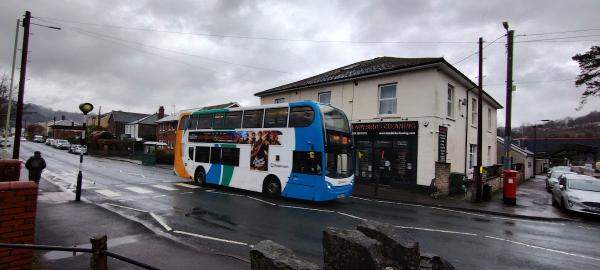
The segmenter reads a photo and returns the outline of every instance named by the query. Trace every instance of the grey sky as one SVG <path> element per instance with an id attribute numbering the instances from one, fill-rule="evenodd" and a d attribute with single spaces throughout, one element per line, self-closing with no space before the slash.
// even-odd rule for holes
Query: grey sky
<path id="1" fill-rule="evenodd" d="M 0 73 L 10 74 L 13 38 L 16 20 L 27 10 L 40 19 L 31 22 L 63 26 L 62 32 L 32 25 L 31 52 L 25 101 L 75 112 L 79 103 L 89 101 L 102 106 L 102 110 L 123 110 L 150 113 L 162 105 L 171 113 L 173 104 L 180 109 L 233 101 L 246 105 L 259 104 L 253 93 L 358 61 L 381 56 L 410 57 L 444 57 L 452 64 L 476 51 L 478 36 L 489 42 L 504 34 L 501 22 L 507 19 L 517 35 L 585 29 L 600 29 L 597 13 L 600 8 L 600 1 L 350 1 L 33 1 L 5 0 L 0 2 L 0 32 L 4 38 L 0 45 Z M 570 56 L 589 49 L 592 44 L 600 45 L 600 30 L 537 36 L 517 36 L 517 41 L 562 37 L 587 36 L 562 42 L 520 42 L 515 44 L 515 81 L 518 91 L 514 94 L 513 123 L 517 125 L 538 120 L 582 115 L 599 108 L 600 99 L 593 99 L 580 111 L 575 111 L 582 91 L 574 86 L 573 80 L 580 70 Z M 505 98 L 505 37 L 486 48 L 484 68 L 486 90 L 503 105 Z M 295 40 L 378 41 L 457 41 L 474 43 L 361 43 L 289 41 Z M 475 82 L 477 72 L 477 56 L 455 65 Z M 163 31 L 144 31 L 84 24 L 74 22 L 152 29 Z M 504 110 L 499 112 L 499 123 L 503 122 Z M 252 39 L 239 37 L 263 37 L 269 39 Z M 188 35 L 179 33 L 197 33 L 203 35 Z"/>

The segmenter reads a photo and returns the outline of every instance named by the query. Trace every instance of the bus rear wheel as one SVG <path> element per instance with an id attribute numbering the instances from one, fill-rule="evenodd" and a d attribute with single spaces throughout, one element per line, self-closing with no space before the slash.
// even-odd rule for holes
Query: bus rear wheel
<path id="1" fill-rule="evenodd" d="M 206 175 L 204 170 L 202 167 L 198 167 L 196 170 L 194 178 L 194 182 L 199 185 L 203 186 L 205 183 Z"/>
<path id="2" fill-rule="evenodd" d="M 265 181 L 263 185 L 263 193 L 269 197 L 276 198 L 274 197 L 279 197 L 281 194 L 281 186 L 280 182 L 278 178 L 274 176 L 270 176 L 265 179 Z"/>

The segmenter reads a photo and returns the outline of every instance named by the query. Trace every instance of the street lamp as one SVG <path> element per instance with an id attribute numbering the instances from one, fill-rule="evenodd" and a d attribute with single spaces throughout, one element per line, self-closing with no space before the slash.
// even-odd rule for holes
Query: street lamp
<path id="1" fill-rule="evenodd" d="M 92 111 L 94 107 L 91 103 L 83 103 L 78 106 L 80 110 L 83 114 L 83 118 L 81 138 L 80 160 L 79 161 L 79 172 L 77 177 L 76 196 L 76 201 L 80 201 L 81 194 L 82 178 L 82 166 L 83 158 L 85 143 L 86 124 L 87 118 L 87 114 Z"/>
<path id="2" fill-rule="evenodd" d="M 534 178 L 537 174 L 537 171 L 536 173 L 537 167 L 537 160 L 536 156 L 537 152 L 537 123 L 534 123 L 534 141 L 533 166 Z M 542 119 L 535 122 L 548 122 L 551 120 L 546 119 Z"/>

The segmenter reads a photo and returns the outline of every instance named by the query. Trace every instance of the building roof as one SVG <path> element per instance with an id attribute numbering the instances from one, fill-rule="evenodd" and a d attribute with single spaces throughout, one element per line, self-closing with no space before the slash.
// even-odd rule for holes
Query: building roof
<path id="1" fill-rule="evenodd" d="M 156 123 L 160 123 L 169 122 L 178 121 L 178 115 L 168 115 L 156 121 Z"/>
<path id="2" fill-rule="evenodd" d="M 158 120 L 158 115 L 159 114 L 155 113 L 154 114 L 146 116 L 136 120 L 129 123 L 127 124 L 130 125 L 141 124 L 152 125 L 156 125 L 156 121 Z"/>
<path id="3" fill-rule="evenodd" d="M 526 149 L 522 148 L 517 145 L 513 144 L 511 144 L 511 149 L 523 155 L 528 156 L 533 156 L 534 154 L 534 153 Z M 497 141 L 503 145 L 504 145 L 504 138 L 497 136 Z"/>
<path id="4" fill-rule="evenodd" d="M 51 127 L 73 127 L 71 126 L 77 127 L 81 127 L 82 125 L 82 124 L 69 119 L 64 119 L 66 120 L 59 120 L 49 125 Z"/>
<path id="5" fill-rule="evenodd" d="M 255 96 L 259 96 L 295 90 L 302 88 L 312 87 L 371 77 L 420 69 L 438 67 L 445 71 L 451 75 L 456 75 L 457 79 L 465 84 L 475 88 L 476 84 L 465 75 L 449 63 L 443 58 L 407 58 L 385 57 L 378 57 L 373 59 L 362 61 L 331 70 L 308 78 L 255 93 Z M 498 108 L 503 108 L 500 104 L 488 94 L 484 91 L 486 98 Z"/>
<path id="6" fill-rule="evenodd" d="M 122 122 L 129 123 L 145 117 L 150 115 L 146 114 L 136 113 L 120 111 L 113 111 L 109 113 L 112 115 L 114 121 L 117 122 Z"/>
<path id="7" fill-rule="evenodd" d="M 197 108 L 181 110 L 180 112 L 192 112 L 201 110 L 218 109 L 222 109 L 240 107 L 240 105 L 236 102 L 230 102 L 222 104 L 207 106 Z M 166 116 L 163 118 L 156 121 L 156 123 L 173 122 L 179 121 L 178 120 L 178 115 L 180 114 L 173 114 L 175 115 L 170 115 Z"/>

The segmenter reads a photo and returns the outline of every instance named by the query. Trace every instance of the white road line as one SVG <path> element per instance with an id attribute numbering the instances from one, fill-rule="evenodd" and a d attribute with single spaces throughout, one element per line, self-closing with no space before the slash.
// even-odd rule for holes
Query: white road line
<path id="1" fill-rule="evenodd" d="M 331 213 L 335 212 L 336 211 L 320 209 L 312 208 L 301 207 L 295 206 L 283 205 L 279 205 L 280 207 L 289 208 L 298 209 L 314 211 L 326 212 Z"/>
<path id="2" fill-rule="evenodd" d="M 174 233 L 182 234 L 195 237 L 206 239 L 210 240 L 223 242 L 233 244 L 249 246 L 249 244 L 241 242 L 224 239 L 213 237 L 192 233 L 181 231 L 179 231 L 175 230 Z"/>
<path id="3" fill-rule="evenodd" d="M 567 224 L 563 223 L 548 221 L 540 221 L 524 219 L 510 218 L 504 217 L 490 216 L 490 217 L 495 219 L 510 220 L 522 222 L 540 223 L 545 224 L 552 224 L 557 225 L 564 226 Z"/>
<path id="4" fill-rule="evenodd" d="M 362 200 L 367 201 L 373 201 L 370 199 L 364 198 L 352 196 L 349 196 L 349 198 Z"/>
<path id="5" fill-rule="evenodd" d="M 193 185 L 182 183 L 176 183 L 175 185 L 184 187 L 188 188 L 197 189 L 201 187 Z"/>
<path id="6" fill-rule="evenodd" d="M 491 239 L 508 242 L 514 244 L 525 246 L 531 248 L 539 249 L 550 252 L 567 255 L 582 258 L 598 261 L 600 261 L 600 258 L 592 257 L 584 255 L 557 250 L 541 247 L 524 243 L 516 241 L 501 238 L 489 236 L 483 236 L 490 239 Z"/>
<path id="7" fill-rule="evenodd" d="M 119 205 L 110 203 L 105 203 L 105 205 L 110 205 L 110 206 L 122 208 L 136 211 L 147 213 L 149 213 L 149 211 L 147 211 L 143 210 L 130 207 L 124 206 Z"/>
<path id="8" fill-rule="evenodd" d="M 169 191 L 177 191 L 178 189 L 168 186 L 162 185 L 152 185 L 152 187 L 153 187 Z"/>
<path id="9" fill-rule="evenodd" d="M 234 196 L 244 196 L 244 195 L 229 193 L 221 192 L 213 190 L 206 190 L 206 192 L 217 194 L 227 195 Z"/>
<path id="10" fill-rule="evenodd" d="M 250 196 L 245 196 L 248 198 L 261 202 L 274 206 L 276 206 L 276 204 L 271 202 L 266 201 L 261 199 Z"/>
<path id="11" fill-rule="evenodd" d="M 143 194 L 153 193 L 153 191 L 138 187 L 133 186 L 131 187 L 126 187 L 125 189 L 132 191 L 136 193 Z"/>
<path id="12" fill-rule="evenodd" d="M 485 217 L 485 215 L 481 214 L 472 213 L 468 212 L 455 210 L 443 208 L 430 206 L 429 208 L 444 211 L 446 211 L 458 213 L 470 215 L 482 217 Z"/>
<path id="13" fill-rule="evenodd" d="M 120 196 L 120 194 L 116 192 L 111 191 L 111 190 L 104 189 L 102 190 L 95 190 L 95 192 L 100 194 L 104 196 L 112 198 L 112 197 L 116 197 Z"/>
<path id="14" fill-rule="evenodd" d="M 441 230 L 426 228 L 417 227 L 403 226 L 395 226 L 393 227 L 404 229 L 420 230 L 424 231 L 439 232 L 443 233 L 456 234 L 472 236 L 476 236 L 478 235 L 473 233 L 459 232 L 455 231 Z"/>
<path id="15" fill-rule="evenodd" d="M 166 195 L 158 195 L 156 196 L 151 197 L 154 198 L 166 197 Z"/>
<path id="16" fill-rule="evenodd" d="M 359 217 L 352 215 L 342 212 L 340 212 L 338 211 L 337 213 L 348 217 L 361 220 L 366 221 L 367 219 Z"/>
<path id="17" fill-rule="evenodd" d="M 168 225 L 166 223 L 161 217 L 151 212 L 149 214 L 167 231 L 173 231 L 173 229 Z"/>
<path id="18" fill-rule="evenodd" d="M 192 194 L 195 192 L 182 192 L 184 193 L 179 193 L 182 194 Z"/>
<path id="19" fill-rule="evenodd" d="M 374 202 L 381 203 L 391 204 L 400 205 L 410 206 L 419 207 L 424 207 L 424 206 L 416 204 L 405 203 L 389 201 L 379 200 L 374 200 Z"/>

